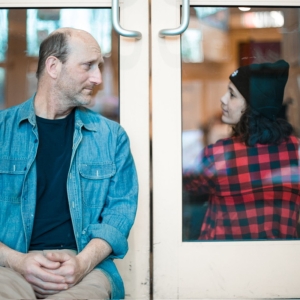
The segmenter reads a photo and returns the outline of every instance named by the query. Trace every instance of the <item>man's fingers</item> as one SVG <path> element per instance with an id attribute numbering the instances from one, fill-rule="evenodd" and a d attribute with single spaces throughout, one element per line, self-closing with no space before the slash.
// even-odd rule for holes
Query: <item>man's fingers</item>
<path id="1" fill-rule="evenodd" d="M 39 286 L 33 284 L 31 285 L 35 293 L 38 298 L 44 298 L 44 296 L 57 294 L 59 292 L 66 289 L 67 288 L 60 288 L 57 286 L 52 289 L 48 288 L 46 289 L 42 288 Z"/>
<path id="2" fill-rule="evenodd" d="M 46 270 L 50 273 L 57 275 L 63 276 L 65 278 L 65 282 L 68 283 L 73 283 L 74 279 L 76 275 L 76 272 L 73 266 L 66 265 L 62 265 L 60 268 L 53 270 Z"/>
<path id="3" fill-rule="evenodd" d="M 47 253 L 46 253 L 45 257 L 51 261 L 53 262 L 57 262 L 62 263 L 69 260 L 72 257 L 69 254 L 61 252 L 49 252 Z"/>
<path id="4" fill-rule="evenodd" d="M 40 281 L 44 281 L 42 282 L 46 283 L 64 284 L 66 279 L 62 276 L 48 272 L 48 271 L 42 268 L 33 268 L 30 274 L 25 275 L 26 280 L 31 283 L 34 284 L 35 284 Z"/>
<path id="5" fill-rule="evenodd" d="M 50 259 L 47 259 L 49 258 L 42 255 L 39 256 L 35 257 L 35 259 L 39 264 L 45 268 L 50 269 L 55 269 L 59 268 L 61 264 L 60 263 L 59 261 L 54 261 Z"/>
<path id="6" fill-rule="evenodd" d="M 80 278 L 81 280 L 82 275 L 79 271 L 74 265 L 70 265 L 66 263 L 66 264 L 61 266 L 60 268 L 53 270 L 46 270 L 49 272 L 53 274 L 60 275 L 64 277 L 65 279 L 65 284 L 66 282 L 69 286 L 75 284 Z"/>
<path id="7" fill-rule="evenodd" d="M 40 280 L 35 280 L 35 282 L 31 284 L 34 290 L 40 293 L 43 291 L 55 291 L 56 293 L 60 291 L 68 289 L 69 286 L 66 284 L 60 284 L 49 282 L 44 282 Z"/>
<path id="8" fill-rule="evenodd" d="M 47 269 L 46 271 L 52 274 L 59 275 L 65 277 L 66 273 L 65 271 L 65 267 L 63 266 L 59 267 L 61 268 L 55 269 Z"/>

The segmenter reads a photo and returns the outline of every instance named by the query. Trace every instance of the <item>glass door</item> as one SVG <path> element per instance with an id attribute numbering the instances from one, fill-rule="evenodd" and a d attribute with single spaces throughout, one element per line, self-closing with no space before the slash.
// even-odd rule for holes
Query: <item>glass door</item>
<path id="1" fill-rule="evenodd" d="M 297 281 L 300 264 L 298 258 L 300 247 L 299 239 L 279 239 L 271 240 L 263 236 L 233 239 L 231 235 L 215 236 L 211 239 L 203 240 L 205 225 L 212 224 L 212 211 L 210 194 L 192 194 L 186 184 L 189 174 L 197 174 L 200 154 L 204 147 L 230 135 L 232 127 L 224 125 L 221 121 L 222 113 L 220 99 L 227 89 L 230 75 L 239 67 L 252 63 L 274 62 L 283 58 L 290 64 L 289 76 L 285 91 L 282 116 L 292 124 L 295 133 L 299 138 L 300 80 L 300 8 L 298 0 L 280 1 L 210 1 L 186 0 L 180 1 L 152 0 L 151 10 L 152 20 L 152 127 L 153 161 L 153 299 L 200 299 L 215 298 L 219 299 L 270 298 L 300 298 L 300 287 Z M 189 25 L 183 34 L 175 34 L 175 28 L 183 29 L 188 11 Z M 232 217 L 242 231 L 249 219 L 240 219 Z M 297 218 L 293 225 L 296 231 L 299 227 Z M 261 219 L 251 224 L 256 228 Z M 190 1 L 190 7 L 186 6 Z"/>
<path id="2" fill-rule="evenodd" d="M 138 211 L 135 223 L 129 237 L 129 252 L 124 259 L 116 262 L 119 270 L 124 281 L 126 298 L 131 299 L 145 299 L 149 297 L 150 285 L 149 250 L 150 240 L 149 217 L 149 72 L 148 0 L 137 1 L 131 0 L 119 1 L 91 0 L 85 1 L 71 0 L 41 0 L 37 1 L 15 0 L 8 1 L 0 0 L 0 109 L 21 103 L 32 96 L 36 88 L 35 73 L 36 69 L 39 44 L 49 33 L 59 27 L 74 27 L 88 31 L 99 41 L 104 57 L 103 82 L 94 95 L 94 102 L 90 108 L 120 123 L 125 129 L 130 137 L 131 147 L 137 168 L 139 180 L 139 200 Z M 140 34 L 139 38 L 123 36 L 129 33 L 132 37 L 131 31 L 136 31 Z M 118 33 L 113 28 L 118 28 Z M 112 6 L 115 10 L 112 14 Z"/>

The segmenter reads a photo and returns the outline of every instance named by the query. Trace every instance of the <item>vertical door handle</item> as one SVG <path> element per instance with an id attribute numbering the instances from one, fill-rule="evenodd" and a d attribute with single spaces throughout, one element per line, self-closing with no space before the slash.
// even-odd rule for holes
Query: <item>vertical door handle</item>
<path id="1" fill-rule="evenodd" d="M 163 29 L 159 31 L 159 36 L 161 37 L 178 35 L 182 34 L 187 28 L 189 24 L 190 12 L 190 0 L 182 0 L 182 21 L 181 25 L 177 28 L 171 29 Z"/>
<path id="2" fill-rule="evenodd" d="M 118 34 L 123 36 L 132 38 L 141 39 L 142 35 L 140 32 L 136 31 L 132 31 L 123 29 L 120 25 L 119 22 L 119 0 L 112 0 L 112 23 L 114 28 Z"/>

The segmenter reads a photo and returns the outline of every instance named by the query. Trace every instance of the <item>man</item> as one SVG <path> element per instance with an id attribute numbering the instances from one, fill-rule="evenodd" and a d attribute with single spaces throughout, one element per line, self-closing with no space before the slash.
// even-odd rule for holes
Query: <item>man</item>
<path id="1" fill-rule="evenodd" d="M 91 299 L 124 298 L 124 290 L 121 278 L 113 262 L 113 258 L 123 258 L 127 251 L 127 238 L 135 217 L 137 202 L 138 185 L 135 167 L 131 154 L 127 135 L 119 125 L 83 107 L 91 102 L 93 88 L 101 83 L 101 73 L 99 67 L 103 62 L 100 47 L 94 38 L 85 31 L 69 28 L 62 28 L 53 32 L 41 45 L 37 74 L 38 82 L 37 92 L 32 98 L 20 105 L 0 112 L 0 288 L 0 298 L 22 299 L 26 298 L 77 299 Z"/>

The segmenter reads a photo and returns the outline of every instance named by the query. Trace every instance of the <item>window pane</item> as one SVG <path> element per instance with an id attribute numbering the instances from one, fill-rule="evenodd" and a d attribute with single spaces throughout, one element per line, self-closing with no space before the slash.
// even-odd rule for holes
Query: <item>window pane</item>
<path id="1" fill-rule="evenodd" d="M 4 98 L 5 82 L 5 68 L 0 67 L 0 109 L 3 109 L 4 107 Z"/>
<path id="2" fill-rule="evenodd" d="M 264 7 L 239 8 L 235 7 L 191 7 L 189 27 L 181 38 L 182 58 L 182 145 L 183 155 L 182 159 L 183 171 L 183 241 L 210 240 L 256 240 L 277 238 L 290 239 L 299 238 L 297 233 L 300 201 L 298 187 L 299 178 L 298 169 L 299 160 L 297 149 L 289 152 L 295 159 L 284 159 L 281 150 L 276 160 L 272 152 L 280 151 L 274 146 L 265 147 L 266 155 L 262 160 L 262 155 L 249 157 L 258 150 L 257 146 L 245 148 L 247 155 L 236 151 L 235 143 L 231 152 L 223 144 L 233 143 L 231 137 L 233 133 L 232 125 L 236 120 L 224 117 L 227 109 L 222 99 L 223 111 L 220 100 L 227 92 L 230 81 L 228 76 L 240 67 L 252 64 L 271 63 L 283 59 L 289 63 L 289 74 L 279 115 L 292 125 L 295 136 L 300 137 L 300 8 Z M 275 78 L 270 89 L 279 87 Z M 223 142 L 216 144 L 220 138 Z M 263 159 L 269 162 L 262 163 Z M 260 98 L 263 92 L 258 94 Z M 240 109 L 241 115 L 244 109 Z"/>
<path id="3" fill-rule="evenodd" d="M 111 10 L 108 8 L 104 9 L 27 9 L 27 50 L 28 56 L 38 56 L 38 50 L 41 42 L 49 33 L 61 27 L 72 27 L 88 31 L 93 35 L 101 46 L 103 55 L 110 55 L 111 51 L 111 32 L 112 28 L 111 17 Z"/>
<path id="4" fill-rule="evenodd" d="M 37 87 L 37 82 L 35 74 L 37 68 L 39 47 L 40 43 L 53 31 L 61 27 L 72 27 L 85 30 L 91 33 L 99 43 L 104 57 L 104 67 L 102 73 L 102 85 L 95 87 L 93 103 L 89 108 L 119 122 L 118 59 L 118 38 L 112 29 L 111 20 L 111 10 L 108 8 L 86 9 L 77 8 L 73 9 L 65 8 L 60 9 L 54 8 L 42 9 L 20 9 L 0 10 L 0 50 L 7 48 L 7 62 L 2 66 L 6 69 L 5 76 L 5 85 L 4 89 L 5 97 L 4 106 L 7 107 L 21 103 L 33 95 Z M 5 23 L 1 18 L 6 14 L 9 20 Z M 18 89 L 14 88 L 17 81 L 18 83 Z M 6 36 L 6 42 L 1 43 Z"/>
<path id="5" fill-rule="evenodd" d="M 0 28 L 4 29 L 0 36 L 0 62 L 1 62 L 5 61 L 6 57 L 7 48 L 8 38 L 8 21 L 7 17 L 8 11 L 9 10 L 4 9 L 0 10 Z"/>

